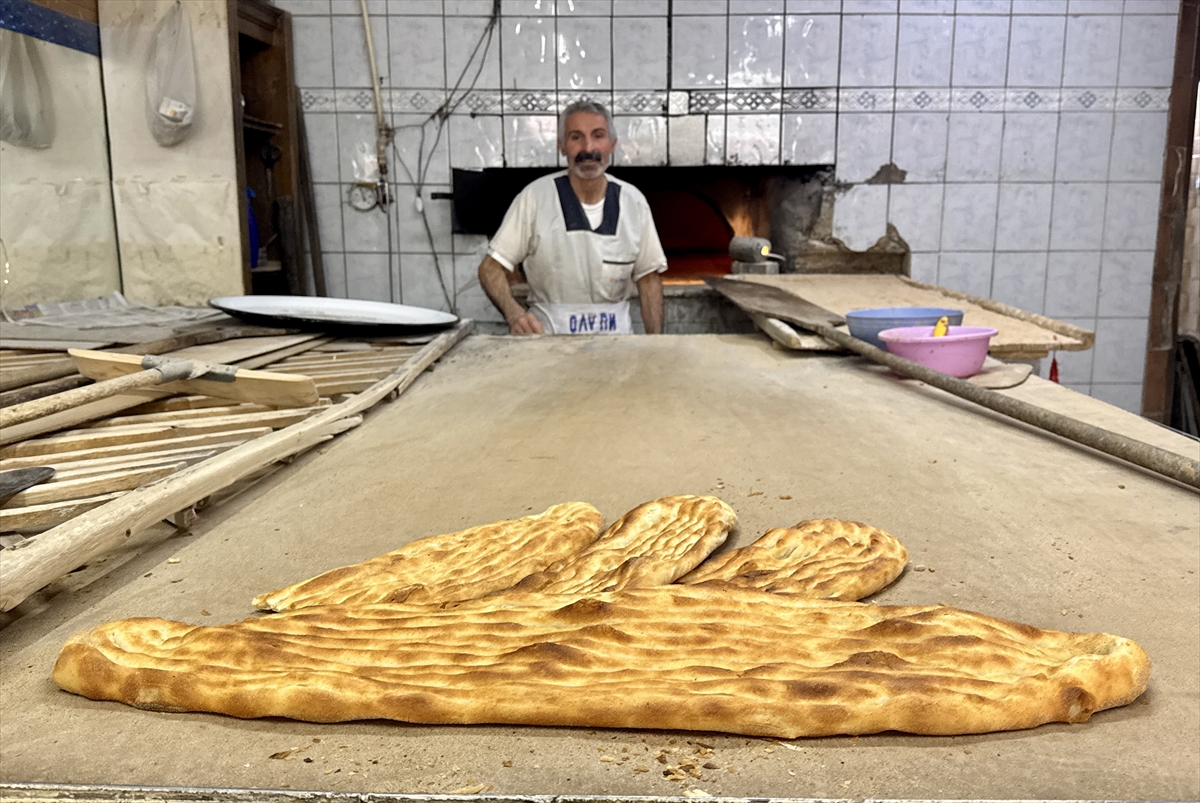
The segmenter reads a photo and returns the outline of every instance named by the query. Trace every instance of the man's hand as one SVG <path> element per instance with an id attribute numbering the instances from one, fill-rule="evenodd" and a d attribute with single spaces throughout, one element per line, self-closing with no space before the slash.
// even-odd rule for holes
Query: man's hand
<path id="1" fill-rule="evenodd" d="M 509 325 L 512 334 L 517 335 L 540 334 L 544 332 L 540 321 L 517 302 L 512 295 L 505 267 L 489 255 L 481 263 L 478 270 L 480 284 L 491 301 L 504 316 Z"/>
<path id="2" fill-rule="evenodd" d="M 525 311 L 524 313 L 509 320 L 510 330 L 513 335 L 522 335 L 543 334 L 544 330 L 539 320 L 531 312 Z"/>

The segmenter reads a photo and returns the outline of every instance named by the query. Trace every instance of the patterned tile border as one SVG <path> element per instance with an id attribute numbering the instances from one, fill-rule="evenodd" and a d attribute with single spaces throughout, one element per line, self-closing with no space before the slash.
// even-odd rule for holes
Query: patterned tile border
<path id="1" fill-rule="evenodd" d="M 692 114 L 715 113 L 724 113 L 726 106 L 726 91 L 722 90 L 698 90 L 689 92 L 688 105 L 688 112 Z"/>
<path id="2" fill-rule="evenodd" d="M 473 90 L 462 99 L 455 108 L 455 114 L 499 114 L 503 107 L 503 98 L 500 90 Z"/>
<path id="3" fill-rule="evenodd" d="M 783 90 L 782 97 L 782 106 L 784 110 L 803 112 L 836 112 L 837 96 L 837 90 L 833 88 L 805 88 Z"/>
<path id="4" fill-rule="evenodd" d="M 951 104 L 951 92 L 949 88 L 943 87 L 930 87 L 926 88 L 897 88 L 895 96 L 895 112 L 944 112 L 949 111 Z"/>
<path id="5" fill-rule="evenodd" d="M 951 91 L 951 110 L 964 112 L 977 111 L 982 112 L 986 111 L 997 112 L 1003 110 L 1007 90 L 996 88 L 958 88 Z"/>
<path id="6" fill-rule="evenodd" d="M 1005 92 L 1005 112 L 1057 112 L 1061 105 L 1061 90 L 1054 88 L 1007 88 Z"/>
<path id="7" fill-rule="evenodd" d="M 1168 111 L 1170 88 L 1125 88 L 1117 90 L 1115 106 L 1117 111 Z"/>
<path id="8" fill-rule="evenodd" d="M 1078 88 L 1064 87 L 1061 91 L 1061 103 L 1060 110 L 1065 111 L 1110 111 L 1114 108 L 1115 92 L 1114 88 Z"/>
<path id="9" fill-rule="evenodd" d="M 778 89 L 764 89 L 739 89 L 727 91 L 726 106 L 727 114 L 779 113 L 782 103 L 782 91 Z"/>
<path id="10" fill-rule="evenodd" d="M 669 105 L 669 93 L 665 91 L 629 91 L 613 93 L 611 107 L 613 113 L 619 115 L 648 115 L 659 116 L 667 113 Z"/>
<path id="11" fill-rule="evenodd" d="M 504 91 L 503 96 L 503 111 L 507 113 L 540 113 L 544 114 L 557 113 L 558 108 L 556 92 L 549 90 L 538 90 L 536 91 Z"/>
<path id="12" fill-rule="evenodd" d="M 303 111 L 315 113 L 322 112 L 336 112 L 335 99 L 335 90 L 329 89 L 301 89 L 300 94 L 300 100 Z"/>
<path id="13" fill-rule="evenodd" d="M 893 109 L 896 89 L 889 87 L 843 87 L 838 90 L 838 111 L 843 113 L 876 112 L 891 113 Z"/>

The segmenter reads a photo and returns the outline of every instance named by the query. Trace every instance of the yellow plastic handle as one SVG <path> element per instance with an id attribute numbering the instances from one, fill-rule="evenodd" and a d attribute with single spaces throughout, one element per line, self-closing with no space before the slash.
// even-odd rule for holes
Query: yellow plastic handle
<path id="1" fill-rule="evenodd" d="M 942 337 L 947 335 L 949 326 L 948 316 L 942 316 L 937 322 L 934 328 L 933 335 L 935 337 Z"/>

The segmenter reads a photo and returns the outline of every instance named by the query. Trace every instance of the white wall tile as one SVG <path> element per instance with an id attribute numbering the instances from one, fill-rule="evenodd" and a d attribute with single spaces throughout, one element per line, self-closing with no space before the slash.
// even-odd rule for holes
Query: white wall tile
<path id="1" fill-rule="evenodd" d="M 899 113 L 895 115 L 892 152 L 892 161 L 900 168 L 907 171 L 906 181 L 911 182 L 943 181 L 945 174 L 948 115 L 941 113 Z"/>
<path id="2" fill-rule="evenodd" d="M 459 316 L 482 321 L 503 322 L 503 317 L 486 296 L 479 284 L 477 271 L 480 260 L 475 254 L 466 255 L 456 254 L 454 261 L 454 278 L 456 302 Z"/>
<path id="3" fill-rule="evenodd" d="M 938 270 L 939 254 L 935 252 L 929 253 L 915 253 L 910 254 L 910 278 L 916 281 L 929 284 L 937 284 L 938 276 Z"/>
<path id="4" fill-rule="evenodd" d="M 617 151 L 613 160 L 615 165 L 634 166 L 651 166 L 667 164 L 667 118 L 646 116 L 617 116 L 614 121 L 617 137 Z"/>
<path id="5" fill-rule="evenodd" d="M 1128 252 L 1106 252 L 1102 258 L 1099 290 L 1098 315 L 1105 317 L 1139 317 L 1144 318 L 1149 316 L 1153 273 L 1154 251 L 1132 251 Z"/>
<path id="6" fill-rule="evenodd" d="M 346 261 L 346 292 L 348 298 L 363 300 L 389 302 L 397 300 L 393 297 L 393 282 L 390 275 L 389 254 L 346 253 L 345 257 Z"/>
<path id="7" fill-rule="evenodd" d="M 612 88 L 612 64 L 611 55 L 612 31 L 610 17 L 560 17 L 557 22 L 557 33 L 558 85 L 559 91 L 571 92 L 578 91 L 586 92 L 607 91 Z"/>
<path id="8" fill-rule="evenodd" d="M 339 113 L 335 115 L 337 120 L 340 178 L 345 184 L 357 180 L 354 164 L 355 159 L 359 157 L 361 148 L 366 147 L 370 155 L 374 155 L 376 136 L 375 130 L 376 122 L 373 114 L 359 114 Z"/>
<path id="9" fill-rule="evenodd" d="M 1067 0 L 1013 0 L 1011 13 L 1015 15 L 1028 14 L 1051 15 L 1065 15 L 1067 11 Z"/>
<path id="10" fill-rule="evenodd" d="M 1048 259 L 1045 304 L 1045 315 L 1055 318 L 1075 318 L 1095 315 L 1100 272 L 1101 253 L 1097 251 L 1075 251 L 1071 252 L 1051 252 Z"/>
<path id="11" fill-rule="evenodd" d="M 1143 383 L 1126 383 L 1114 384 L 1097 382 L 1090 387 L 1090 395 L 1095 398 L 1134 414 L 1141 415 L 1143 387 Z"/>
<path id="12" fill-rule="evenodd" d="M 728 10 L 728 0 L 675 0 L 672 12 L 678 15 L 724 15 Z"/>
<path id="13" fill-rule="evenodd" d="M 727 46 L 726 18 L 722 16 L 686 17 L 680 16 L 672 19 L 672 88 L 703 87 L 725 86 Z M 675 12 L 680 13 L 678 3 Z"/>
<path id="14" fill-rule="evenodd" d="M 366 55 L 365 35 L 361 16 L 332 16 L 331 20 L 334 69 L 334 82 L 337 87 L 372 87 L 371 77 Z M 375 49 L 378 72 L 382 78 L 390 70 L 387 62 L 388 46 L 387 24 L 386 17 L 372 17 L 372 35 Z"/>
<path id="15" fill-rule="evenodd" d="M 1127 13 L 1123 18 L 1118 79 L 1118 86 L 1170 87 L 1172 82 L 1175 49 L 1174 45 L 1177 23 L 1175 16 L 1161 15 L 1132 15 Z"/>
<path id="16" fill-rule="evenodd" d="M 294 51 L 294 75 L 296 86 L 304 88 L 334 86 L 333 67 L 332 32 L 330 18 L 326 17 L 297 17 L 292 20 Z"/>
<path id="17" fill-rule="evenodd" d="M 362 252 L 387 253 L 389 249 L 388 230 L 388 212 L 378 207 L 367 211 L 359 211 L 347 205 L 343 210 L 343 234 L 346 252 Z M 342 185 L 342 198 L 347 198 L 351 185 Z"/>
<path id="18" fill-rule="evenodd" d="M 357 0 L 329 0 L 332 15 L 361 16 L 361 3 Z M 378 15 L 382 16 L 388 13 L 388 0 L 367 0 L 368 13 L 373 16 Z"/>
<path id="19" fill-rule="evenodd" d="M 306 113 L 304 120 L 313 182 L 340 182 L 338 157 L 339 153 L 337 134 L 337 115 L 322 113 L 318 114 Z"/>
<path id="20" fill-rule="evenodd" d="M 545 115 L 505 115 L 504 120 L 504 145 L 507 164 L 512 167 L 548 167 L 557 165 L 557 117 Z"/>
<path id="21" fill-rule="evenodd" d="M 953 14 L 955 9 L 954 0 L 900 0 L 899 11 L 901 15 L 908 14 Z"/>
<path id="22" fill-rule="evenodd" d="M 843 13 L 848 14 L 852 13 L 857 14 L 895 14 L 898 6 L 897 0 L 843 0 L 842 7 Z"/>
<path id="23" fill-rule="evenodd" d="M 317 215 L 320 246 L 322 251 L 344 251 L 342 231 L 342 209 L 345 197 L 341 184 L 317 184 L 313 186 L 315 211 Z"/>
<path id="24" fill-rule="evenodd" d="M 956 7 L 956 14 L 991 14 L 1008 15 L 1011 10 L 1011 0 L 957 0 Z"/>
<path id="25" fill-rule="evenodd" d="M 1055 186 L 1051 219 L 1051 250 L 1099 250 L 1102 246 L 1104 230 L 1104 212 L 1107 189 L 1104 183 L 1060 183 Z"/>
<path id="26" fill-rule="evenodd" d="M 1014 16 L 1011 22 L 1007 82 L 1008 86 L 1027 87 L 1058 87 L 1061 81 L 1064 50 L 1065 18 L 1060 16 Z"/>
<path id="27" fill-rule="evenodd" d="M 786 12 L 790 14 L 821 14 L 828 13 L 837 14 L 841 12 L 841 0 L 786 0 L 785 7 Z"/>
<path id="28" fill-rule="evenodd" d="M 938 281 L 939 285 L 986 298 L 990 289 L 993 255 L 989 253 L 967 253 L 943 251 L 940 256 Z"/>
<path id="29" fill-rule="evenodd" d="M 393 157 L 394 164 L 390 167 L 390 179 L 398 183 L 415 183 L 420 180 L 424 183 L 450 183 L 450 139 L 444 131 L 440 138 L 436 137 L 437 123 L 429 121 L 426 115 L 395 114 L 392 121 L 395 127 Z M 425 135 L 422 152 L 422 127 Z M 425 170 L 421 176 L 419 170 Z"/>
<path id="30" fill-rule="evenodd" d="M 1121 14 L 1123 9 L 1123 0 L 1068 0 L 1068 14 L 1073 15 L 1110 14 Z"/>
<path id="31" fill-rule="evenodd" d="M 612 21 L 612 39 L 617 46 L 619 57 L 613 61 L 613 87 L 618 90 L 631 89 L 665 89 L 667 72 L 667 22 L 665 18 L 627 18 L 615 17 Z"/>
<path id="32" fill-rule="evenodd" d="M 612 0 L 560 0 L 556 6 L 556 12 L 559 17 L 583 16 L 608 17 L 612 15 Z"/>
<path id="33" fill-rule="evenodd" d="M 838 82 L 840 47 L 841 17 L 837 15 L 823 15 L 787 16 L 786 22 L 785 87 L 812 87 L 835 86 Z"/>
<path id="34" fill-rule="evenodd" d="M 856 185 L 835 197 L 833 213 L 833 236 L 855 251 L 864 251 L 886 235 L 888 186 Z"/>
<path id="35" fill-rule="evenodd" d="M 1056 147 L 1058 115 L 1054 113 L 1013 113 L 1005 115 L 1000 178 L 1006 181 L 1049 181 L 1054 179 L 1054 162 Z"/>
<path id="36" fill-rule="evenodd" d="M 387 0 L 387 14 L 392 15 L 440 15 L 444 12 L 441 0 Z"/>
<path id="37" fill-rule="evenodd" d="M 706 131 L 706 163 L 710 165 L 719 165 L 724 164 L 726 131 L 726 119 L 724 115 L 713 114 L 707 116 Z"/>
<path id="38" fill-rule="evenodd" d="M 864 181 L 874 175 L 880 167 L 891 162 L 892 114 L 843 114 L 838 121 L 838 136 L 836 160 L 838 180 L 854 182 Z"/>
<path id="39" fill-rule="evenodd" d="M 946 177 L 947 181 L 997 181 L 999 176 L 1004 117 L 998 113 L 953 112 L 949 116 L 949 126 Z"/>
<path id="40" fill-rule="evenodd" d="M 428 202 L 428 190 L 425 194 L 425 206 L 435 243 L 431 244 L 423 224 L 421 215 L 415 208 L 415 187 L 408 185 L 397 185 L 392 188 L 394 199 L 393 208 L 395 216 L 395 226 L 393 234 L 393 249 L 406 253 L 432 253 L 436 246 L 442 246 L 448 251 L 450 247 L 451 236 L 448 223 L 443 231 L 436 228 L 443 218 L 448 221 L 448 216 L 441 215 L 441 207 L 449 205 L 444 202 Z"/>
<path id="41" fill-rule="evenodd" d="M 344 254 L 340 252 L 322 252 L 323 269 L 326 283 L 326 292 L 329 297 L 347 298 L 345 259 Z"/>
<path id="42" fill-rule="evenodd" d="M 419 88 L 442 88 L 446 86 L 443 43 L 443 20 L 441 16 L 397 16 L 389 18 L 390 82 L 392 86 Z"/>
<path id="43" fill-rule="evenodd" d="M 556 89 L 556 61 L 555 20 L 550 17 L 509 17 L 502 19 L 501 60 L 504 89 Z"/>
<path id="44" fill-rule="evenodd" d="M 954 22 L 953 16 L 913 15 L 902 14 L 899 19 L 896 72 L 895 85 L 905 87 L 930 86 L 944 87 L 949 85 Z"/>
<path id="45" fill-rule="evenodd" d="M 837 116 L 832 113 L 815 113 L 811 114 L 783 114 L 783 126 L 781 148 L 781 160 L 783 164 L 834 164 L 836 155 Z"/>
<path id="46" fill-rule="evenodd" d="M 309 15 L 328 16 L 330 12 L 330 5 L 329 0 L 273 0 L 276 6 L 290 13 L 295 17 Z"/>
<path id="47" fill-rule="evenodd" d="M 1109 184 L 1108 189 L 1104 233 L 1104 249 L 1109 250 L 1153 250 L 1156 243 L 1160 185 L 1156 183 L 1130 183 L 1126 184 Z"/>
<path id="48" fill-rule="evenodd" d="M 965 16 L 960 12 L 955 19 L 955 35 L 953 73 L 953 85 L 958 86 L 974 86 L 993 87 L 1004 86 L 1007 66 L 1008 36 L 1009 21 L 1007 17 L 997 16 Z"/>
<path id="49" fill-rule="evenodd" d="M 729 21 L 728 50 L 728 87 L 781 87 L 783 71 L 783 16 L 730 16 Z"/>
<path id="50" fill-rule="evenodd" d="M 990 297 L 994 299 L 1026 311 L 1040 312 L 1043 307 L 1046 275 L 1047 255 L 1045 251 L 1022 252 L 997 253 L 995 256 Z"/>
<path id="51" fill-rule="evenodd" d="M 1000 187 L 997 218 L 996 251 L 1025 251 L 1044 250 L 1048 248 L 1053 184 L 1012 184 L 1002 183 Z"/>
<path id="52" fill-rule="evenodd" d="M 450 16 L 448 11 L 445 21 L 445 40 L 453 44 L 446 51 L 446 70 L 448 86 L 452 86 L 463 75 L 461 87 L 468 86 L 479 70 L 476 89 L 500 89 L 500 53 L 504 22 L 497 26 L 490 40 L 482 39 L 488 22 L 486 18 L 467 16 Z M 471 58 L 476 42 L 481 42 L 478 52 Z"/>
<path id="53" fill-rule="evenodd" d="M 726 160 L 728 164 L 751 165 L 772 165 L 779 164 L 780 156 L 780 127 L 781 121 L 778 115 L 764 115 L 728 115 L 726 126 Z"/>
<path id="54" fill-rule="evenodd" d="M 1060 114 L 1055 176 L 1057 181 L 1105 181 L 1108 174 L 1109 155 L 1112 138 L 1113 115 L 1108 113 L 1081 112 L 1077 113 L 1064 112 Z"/>
<path id="55" fill-rule="evenodd" d="M 1095 353 L 1092 377 L 1093 383 L 1137 383 L 1143 380 L 1148 326 L 1146 318 L 1098 318 L 1096 328 Z"/>
<path id="56" fill-rule="evenodd" d="M 1121 31 L 1121 16 L 1072 16 L 1067 18 L 1067 32 L 1062 82 L 1064 86 L 1092 86 L 1096 87 L 1115 86 L 1117 80 Z"/>
<path id="57" fill-rule="evenodd" d="M 634 16 L 658 16 L 663 17 L 667 16 L 670 7 L 669 0 L 613 0 L 613 14 L 615 18 Z"/>
<path id="58" fill-rule="evenodd" d="M 891 186 L 888 211 L 888 220 L 907 243 L 912 251 L 937 251 L 940 245 L 943 185 L 939 184 L 898 184 Z M 936 279 L 936 263 L 933 264 L 933 279 Z"/>
<path id="59" fill-rule="evenodd" d="M 668 118 L 668 149 L 669 163 L 674 166 L 699 166 L 705 164 L 705 117 L 701 115 L 688 115 Z"/>
<path id="60" fill-rule="evenodd" d="M 451 167 L 465 169 L 479 169 L 503 166 L 503 128 L 502 119 L 497 116 L 467 116 L 455 115 L 450 118 L 448 135 L 450 146 Z"/>
<path id="61" fill-rule="evenodd" d="M 436 262 L 433 254 L 402 254 L 400 258 L 401 291 L 404 304 L 440 310 L 449 311 L 446 295 L 454 296 L 453 260 L 450 256 L 440 257 Z"/>
<path id="62" fill-rule="evenodd" d="M 866 86 L 893 86 L 895 75 L 897 17 L 889 14 L 868 14 L 856 15 L 842 14 L 842 36 L 840 85 L 853 87 Z"/>
<path id="63" fill-rule="evenodd" d="M 1176 0 L 1125 0 L 1124 9 L 1125 14 L 1157 14 L 1178 15 L 1180 11 L 1180 3 Z"/>
<path id="64" fill-rule="evenodd" d="M 1084 386 L 1083 392 L 1088 392 L 1091 379 L 1094 350 L 1090 348 L 1082 351 L 1069 351 L 1061 350 L 1053 352 L 1053 356 L 1057 361 L 1059 369 L 1059 382 L 1065 386 Z M 1095 332 L 1095 317 L 1090 318 L 1059 318 L 1065 322 L 1089 331 Z M 1050 360 L 1043 360 L 1045 372 L 1049 372 Z"/>
<path id="65" fill-rule="evenodd" d="M 1109 181 L 1156 181 L 1162 177 L 1166 140 L 1167 116 L 1165 112 L 1117 112 L 1114 116 L 1111 163 L 1109 175 Z"/>
<path id="66" fill-rule="evenodd" d="M 947 184 L 944 198 L 941 248 L 945 251 L 992 250 L 996 223 L 997 185 L 984 183 Z"/>

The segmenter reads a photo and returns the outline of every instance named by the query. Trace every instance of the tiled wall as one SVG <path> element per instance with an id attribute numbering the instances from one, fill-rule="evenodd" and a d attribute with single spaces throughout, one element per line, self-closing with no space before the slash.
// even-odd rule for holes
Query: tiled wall
<path id="1" fill-rule="evenodd" d="M 1131 410 L 1139 409 L 1159 190 L 1179 0 L 503 0 L 501 20 L 485 49 L 470 57 L 488 22 L 492 0 L 369 0 L 380 79 L 394 126 L 421 126 L 469 64 L 463 89 L 479 76 L 440 134 L 434 122 L 425 123 L 424 208 L 433 243 L 414 204 L 421 127 L 396 132 L 402 166 L 392 166 L 397 202 L 389 212 L 356 212 L 345 203 L 358 143 L 373 141 L 372 101 L 358 0 L 275 0 L 295 15 L 296 66 L 312 151 L 326 270 L 332 294 L 446 307 L 437 267 L 461 314 L 499 321 L 474 279 L 485 239 L 450 234 L 450 202 L 430 197 L 449 190 L 450 168 L 556 165 L 555 112 L 584 93 L 612 104 L 619 138 L 619 165 L 834 164 L 845 188 L 835 202 L 834 233 L 856 250 L 872 245 L 892 222 L 913 250 L 913 278 L 995 298 L 1096 330 L 1096 348 L 1059 358 L 1061 382 Z M 906 172 L 903 184 L 868 183 L 889 162 Z"/>

